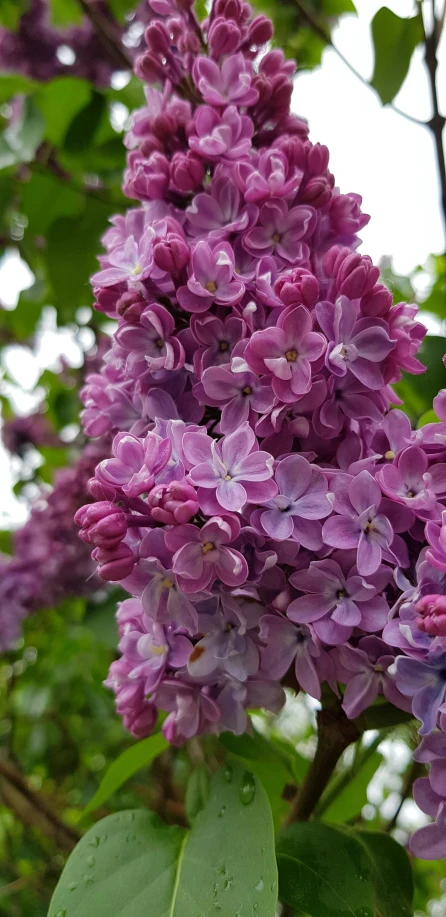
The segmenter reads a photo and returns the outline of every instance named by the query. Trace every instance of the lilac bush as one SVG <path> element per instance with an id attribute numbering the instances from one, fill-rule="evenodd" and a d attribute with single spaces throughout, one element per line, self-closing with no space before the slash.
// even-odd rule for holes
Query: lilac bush
<path id="1" fill-rule="evenodd" d="M 102 369 L 89 377 L 82 392 L 84 428 L 88 436 L 113 435 L 112 456 L 99 463 L 88 489 L 97 502 L 76 513 L 83 540 L 91 545 L 101 579 L 120 583 L 130 596 L 119 608 L 120 654 L 107 678 L 126 726 L 138 737 L 150 734 L 160 710 L 167 713 L 162 732 L 176 745 L 201 732 L 246 731 L 249 707 L 279 711 L 285 699 L 282 681 L 293 666 L 299 688 L 319 699 L 324 681 L 340 696 L 347 717 L 356 718 L 379 697 L 421 720 L 422 749 L 435 749 L 429 785 L 422 786 L 423 810 L 436 817 L 435 828 L 421 829 L 413 843 L 419 856 L 439 856 L 445 853 L 444 786 L 432 783 L 443 748 L 446 706 L 446 429 L 444 393 L 435 400 L 441 420 L 413 431 L 392 388 L 403 372 L 423 372 L 417 353 L 426 332 L 413 305 L 395 304 L 369 257 L 356 252 L 367 220 L 358 195 L 340 192 L 329 169 L 328 149 L 309 140 L 307 123 L 290 111 L 294 65 L 268 46 L 272 24 L 240 0 L 215 0 L 207 20 L 200 26 L 190 5 L 170 0 L 151 0 L 154 18 L 145 31 L 146 50 L 136 61 L 135 72 L 146 84 L 147 105 L 133 115 L 124 190 L 135 206 L 113 219 L 93 282 L 97 308 L 117 323 Z"/>

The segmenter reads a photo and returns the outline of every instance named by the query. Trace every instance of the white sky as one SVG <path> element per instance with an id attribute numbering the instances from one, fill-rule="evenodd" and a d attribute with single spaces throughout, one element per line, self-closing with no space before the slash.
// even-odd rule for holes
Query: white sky
<path id="1" fill-rule="evenodd" d="M 432 254 L 444 250 L 442 221 L 440 215 L 438 178 L 432 137 L 427 129 L 409 122 L 390 109 L 382 107 L 377 96 L 353 75 L 332 49 L 326 49 L 320 69 L 297 76 L 292 108 L 309 120 L 312 140 L 324 143 L 330 148 L 330 167 L 342 192 L 359 192 L 363 197 L 363 209 L 373 217 L 361 234 L 363 241 L 362 252 L 369 253 L 375 262 L 385 255 L 392 256 L 396 273 L 406 274 Z M 355 0 L 358 16 L 345 16 L 333 33 L 333 42 L 364 77 L 370 78 L 373 70 L 373 54 L 370 32 L 370 23 L 375 13 L 384 3 L 400 16 L 413 16 L 414 0 Z M 37 360 L 33 362 L 31 352 L 22 353 L 19 363 L 11 355 L 5 359 L 20 367 L 20 380 L 27 390 L 17 408 L 24 413 L 31 408 L 32 398 L 29 393 L 33 388 L 36 369 L 54 363 L 57 350 L 73 360 L 73 334 L 57 334 L 49 331 L 40 339 Z M 413 58 L 409 74 L 395 102 L 400 108 L 421 119 L 429 119 L 431 112 L 427 78 L 420 49 Z M 20 259 L 9 256 L 0 265 L 0 299 L 11 308 L 16 303 L 19 291 L 32 284 L 32 275 Z M 17 525 L 24 517 L 25 507 L 16 500 L 11 490 L 12 479 L 6 454 L 0 448 L 0 477 L 3 500 L 0 512 L 0 527 L 10 524 Z M 439 51 L 438 87 L 441 111 L 446 111 L 446 36 L 444 36 Z"/>

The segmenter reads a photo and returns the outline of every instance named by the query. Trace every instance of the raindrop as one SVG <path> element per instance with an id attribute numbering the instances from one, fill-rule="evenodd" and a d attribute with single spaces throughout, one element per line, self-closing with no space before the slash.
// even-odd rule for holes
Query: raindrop
<path id="1" fill-rule="evenodd" d="M 135 813 L 131 812 L 129 813 L 128 814 L 128 819 L 130 822 L 134 821 L 135 815 Z"/>
<path id="2" fill-rule="evenodd" d="M 230 877 L 226 879 L 224 886 L 224 890 L 228 890 L 233 886 L 234 882 L 233 878 L 231 877 Z"/>
<path id="3" fill-rule="evenodd" d="M 270 887 L 272 892 L 274 892 L 276 888 L 276 880 L 274 880 L 271 885 Z"/>
<path id="4" fill-rule="evenodd" d="M 94 856 L 89 856 L 86 862 L 88 867 L 92 867 L 95 865 L 96 861 Z"/>
<path id="5" fill-rule="evenodd" d="M 254 903 L 252 909 L 253 909 L 253 913 L 257 912 L 258 908 L 258 903 Z"/>
<path id="6" fill-rule="evenodd" d="M 86 885 L 92 884 L 94 881 L 94 879 L 92 875 L 91 874 L 87 874 L 83 876 L 83 879 Z"/>
<path id="7" fill-rule="evenodd" d="M 90 846 L 97 848 L 99 845 L 101 841 L 100 837 L 99 836 L 95 836 L 89 843 L 89 847 Z"/>
<path id="8" fill-rule="evenodd" d="M 225 780 L 229 783 L 232 782 L 233 776 L 233 768 L 231 764 L 227 764 L 224 773 Z"/>
<path id="9" fill-rule="evenodd" d="M 223 805 L 220 810 L 218 814 L 218 817 L 221 818 L 223 817 L 226 811 L 226 805 Z"/>
<path id="10" fill-rule="evenodd" d="M 264 883 L 262 877 L 257 883 L 255 886 L 255 890 L 258 892 L 259 892 L 263 891 L 264 887 Z"/>
<path id="11" fill-rule="evenodd" d="M 240 799 L 242 804 L 246 805 L 250 804 L 253 800 L 255 795 L 256 789 L 255 780 L 253 774 L 247 771 L 243 775 L 241 786 L 239 792 Z"/>
<path id="12" fill-rule="evenodd" d="M 221 868 L 220 866 L 219 874 L 223 876 L 226 876 L 227 872 L 225 865 L 226 864 L 222 864 Z"/>
<path id="13" fill-rule="evenodd" d="M 69 883 L 68 887 L 69 891 L 73 891 L 78 887 L 78 883 L 73 881 L 74 882 Z"/>
<path id="14" fill-rule="evenodd" d="M 67 911 L 67 909 L 63 909 L 63 910 L 58 911 L 55 917 L 66 917 Z"/>

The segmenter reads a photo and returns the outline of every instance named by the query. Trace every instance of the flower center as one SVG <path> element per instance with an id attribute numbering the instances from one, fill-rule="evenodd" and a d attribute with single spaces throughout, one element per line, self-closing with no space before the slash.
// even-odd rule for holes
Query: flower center
<path id="1" fill-rule="evenodd" d="M 297 350 L 293 349 L 291 350 L 286 351 L 285 356 L 288 362 L 295 362 L 297 358 Z"/>
<path id="2" fill-rule="evenodd" d="M 252 394 L 252 390 L 250 386 L 245 386 L 242 391 L 242 393 L 244 396 L 248 396 Z"/>
<path id="3" fill-rule="evenodd" d="M 206 554 L 215 549 L 214 543 L 210 542 L 204 542 L 202 546 L 202 550 L 203 554 Z"/>
<path id="4" fill-rule="evenodd" d="M 214 281 L 208 281 L 206 284 L 206 290 L 211 294 L 216 292 L 217 288 L 217 287 Z"/>
<path id="5" fill-rule="evenodd" d="M 228 342 L 224 341 L 221 341 L 219 344 L 219 351 L 222 352 L 226 352 L 228 349 Z"/>
<path id="6" fill-rule="evenodd" d="M 142 267 L 139 263 L 134 266 L 130 273 L 134 276 L 140 274 L 142 271 Z"/>
<path id="7" fill-rule="evenodd" d="M 374 671 L 378 673 L 382 673 L 383 672 L 383 668 L 381 665 L 377 664 L 373 666 Z"/>
<path id="8" fill-rule="evenodd" d="M 160 336 L 155 342 L 156 346 L 161 350 L 163 348 L 164 344 L 164 342 L 162 338 Z"/>
<path id="9" fill-rule="evenodd" d="M 387 460 L 393 460 L 396 456 L 395 452 L 393 450 L 389 450 L 385 452 L 384 457 Z"/>
<path id="10" fill-rule="evenodd" d="M 168 648 L 164 645 L 153 645 L 152 643 L 151 652 L 152 654 L 156 656 L 161 656 L 165 654 Z"/>
<path id="11" fill-rule="evenodd" d="M 276 244 L 278 244 L 280 241 L 281 237 L 279 233 L 277 232 L 275 232 L 272 237 L 272 241 Z"/>
<path id="12" fill-rule="evenodd" d="M 164 577 L 162 581 L 162 587 L 165 588 L 169 589 L 173 587 L 174 586 L 174 582 L 169 579 L 168 577 Z"/>
<path id="13" fill-rule="evenodd" d="M 223 480 L 228 481 L 232 480 L 231 475 L 227 474 L 223 477 Z"/>
<path id="14" fill-rule="evenodd" d="M 366 535 L 370 534 L 370 533 L 375 531 L 376 529 L 374 525 L 372 520 L 368 520 L 363 529 L 363 533 Z"/>
<path id="15" fill-rule="evenodd" d="M 339 589 L 336 594 L 337 599 L 342 599 L 346 597 L 348 595 L 345 589 Z"/>

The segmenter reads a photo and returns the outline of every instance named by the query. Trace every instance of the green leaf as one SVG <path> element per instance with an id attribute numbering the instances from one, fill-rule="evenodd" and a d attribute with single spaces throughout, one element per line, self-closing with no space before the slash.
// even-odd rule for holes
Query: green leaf
<path id="1" fill-rule="evenodd" d="M 375 57 L 374 71 L 371 84 L 378 94 L 383 104 L 388 104 L 394 99 L 401 87 L 407 75 L 414 50 L 423 41 L 423 27 L 420 15 L 409 18 L 402 18 L 386 7 L 382 7 L 373 18 L 371 26 Z"/>
<path id="2" fill-rule="evenodd" d="M 382 832 L 354 831 L 355 837 L 360 840 L 365 847 L 372 863 L 375 894 L 376 908 L 381 917 L 412 917 L 413 881 L 410 861 L 403 847 L 387 834 Z"/>
<path id="3" fill-rule="evenodd" d="M 390 728 L 407 722 L 413 719 L 413 715 L 406 711 L 401 710 L 389 703 L 379 698 L 378 700 L 355 720 L 361 732 L 370 729 L 377 729 Z"/>
<path id="4" fill-rule="evenodd" d="M 136 773 L 149 764 L 163 751 L 167 748 L 168 744 L 161 733 L 159 733 L 142 740 L 124 751 L 108 768 L 97 791 L 84 810 L 85 814 L 101 806 L 128 780 Z"/>
<path id="5" fill-rule="evenodd" d="M 44 136 L 45 125 L 44 118 L 31 97 L 26 97 L 23 104 L 23 111 L 21 117 L 8 126 L 0 138 L 0 169 L 15 164 L 31 161 Z"/>
<path id="6" fill-rule="evenodd" d="M 69 184 L 64 182 L 49 173 L 34 172 L 29 181 L 21 184 L 21 204 L 22 212 L 26 215 L 28 222 L 26 232 L 35 235 L 45 235 L 53 222 L 62 217 L 73 217 L 80 214 L 84 206 L 84 195 Z"/>
<path id="7" fill-rule="evenodd" d="M 367 788 L 373 776 L 382 762 L 382 755 L 376 751 L 363 765 L 356 774 L 353 774 L 347 785 L 339 794 L 330 806 L 325 810 L 323 815 L 324 821 L 339 823 L 345 823 L 360 813 L 363 807 L 367 802 Z"/>
<path id="8" fill-rule="evenodd" d="M 83 79 L 72 77 L 60 77 L 53 80 L 43 87 L 36 95 L 36 102 L 46 121 L 45 137 L 53 144 L 57 146 L 61 144 L 69 126 L 78 112 L 85 109 L 91 97 L 91 85 Z"/>
<path id="9" fill-rule="evenodd" d="M 393 387 L 404 403 L 403 408 L 415 424 L 420 417 L 432 408 L 433 399 L 440 389 L 446 387 L 446 370 L 442 360 L 445 349 L 445 341 L 444 337 L 429 335 L 423 341 L 418 357 L 426 367 L 426 372 L 415 377 L 403 372 L 403 379 Z"/>
<path id="10" fill-rule="evenodd" d="M 294 781 L 294 775 L 290 764 L 282 753 L 264 737 L 258 733 L 236 736 L 231 733 L 225 733 L 220 736 L 220 742 L 228 752 L 242 762 L 260 778 L 269 798 L 273 813 L 276 826 L 278 826 L 281 818 L 287 811 L 287 804 L 281 797 L 283 789 L 286 784 Z"/>
<path id="11" fill-rule="evenodd" d="M 83 19 L 83 14 L 81 6 L 76 0 L 50 0 L 49 4 L 50 8 L 50 18 L 51 24 L 55 27 L 65 27 L 71 25 L 79 25 Z"/>
<path id="12" fill-rule="evenodd" d="M 75 154 L 85 150 L 91 145 L 95 134 L 100 124 L 102 117 L 106 110 L 106 100 L 104 95 L 94 90 L 93 91 L 90 100 L 74 117 L 65 135 L 64 146 L 65 151 L 71 154 Z"/>
<path id="13" fill-rule="evenodd" d="M 21 94 L 28 94 L 35 91 L 40 85 L 39 83 L 24 76 L 17 74 L 4 74 L 0 76 L 0 103 L 2 103 L 9 100 L 16 95 Z"/>
<path id="14" fill-rule="evenodd" d="M 187 785 L 185 798 L 186 812 L 189 822 L 192 823 L 198 814 L 204 807 L 208 799 L 209 793 L 210 776 L 208 768 L 205 765 L 195 768 L 190 777 Z"/>
<path id="15" fill-rule="evenodd" d="M 274 851 L 273 827 L 267 797 L 259 781 L 235 763 L 231 774 L 224 768 L 211 778 L 209 801 L 196 818 L 190 831 L 164 825 L 155 815 L 146 811 L 123 812 L 111 815 L 96 824 L 82 839 L 69 858 L 51 901 L 48 917 L 64 914 L 68 917 L 204 917 L 233 917 L 257 914 L 261 917 L 275 917 L 277 897 L 277 872 Z"/>
<path id="16" fill-rule="evenodd" d="M 29 6 L 29 0 L 2 0 L 0 7 L 0 25 L 11 31 L 16 31 L 19 25 L 21 16 L 26 12 Z"/>
<path id="17" fill-rule="evenodd" d="M 135 10 L 135 0 L 109 0 L 109 7 L 112 14 L 117 21 L 121 23 L 125 22 L 127 16 Z"/>
<path id="18" fill-rule="evenodd" d="M 277 847 L 277 859 L 279 874 L 279 898 L 295 909 L 313 917 L 374 917 L 375 912 L 371 861 L 362 843 L 355 838 L 339 830 L 317 822 L 309 823 L 297 823 L 289 826 L 279 835 Z"/>
<path id="19" fill-rule="evenodd" d="M 323 0 L 322 8 L 325 15 L 330 16 L 339 16 L 345 13 L 357 13 L 356 8 L 352 0 Z"/>

